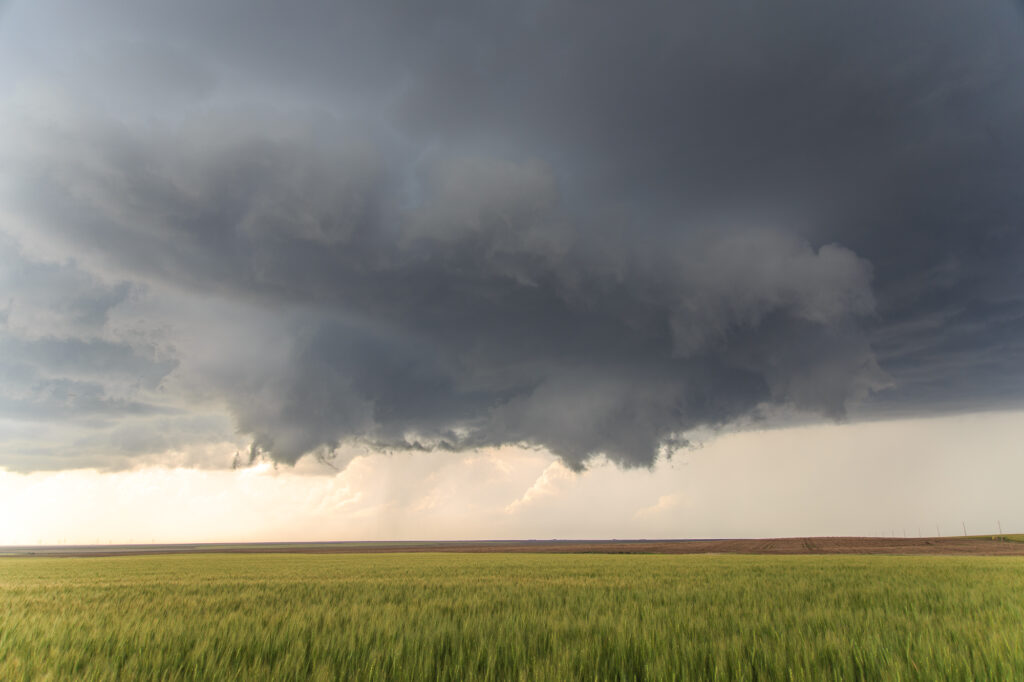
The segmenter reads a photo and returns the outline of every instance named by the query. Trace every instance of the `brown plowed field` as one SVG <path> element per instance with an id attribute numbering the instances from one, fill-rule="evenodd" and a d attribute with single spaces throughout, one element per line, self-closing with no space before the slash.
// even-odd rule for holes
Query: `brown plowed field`
<path id="1" fill-rule="evenodd" d="M 622 540 L 600 541 L 562 540 L 536 541 L 392 542 L 281 543 L 157 545 L 14 547 L 0 548 L 0 556 L 107 556 L 196 553 L 317 553 L 480 552 L 646 554 L 700 554 L 715 553 L 748 554 L 855 554 L 1024 556 L 1024 542 L 1004 540 L 993 537 L 904 538 L 847 537 L 693 540 Z"/>

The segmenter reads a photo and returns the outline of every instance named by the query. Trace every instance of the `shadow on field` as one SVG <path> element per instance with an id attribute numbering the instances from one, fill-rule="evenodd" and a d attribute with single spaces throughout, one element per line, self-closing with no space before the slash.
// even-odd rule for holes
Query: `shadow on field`
<path id="1" fill-rule="evenodd" d="M 697 554 L 720 553 L 744 554 L 871 554 L 924 555 L 1024 555 L 1024 543 L 1016 540 L 1017 536 L 975 536 L 969 537 L 898 538 L 856 537 L 689 540 L 622 540 L 600 541 L 576 540 L 386 542 L 252 543 L 60 546 L 34 546 L 0 547 L 0 556 L 47 556 L 51 557 L 210 553 L 388 553 L 433 552 L 471 553 L 492 552 L 541 553 L 668 554 Z"/>

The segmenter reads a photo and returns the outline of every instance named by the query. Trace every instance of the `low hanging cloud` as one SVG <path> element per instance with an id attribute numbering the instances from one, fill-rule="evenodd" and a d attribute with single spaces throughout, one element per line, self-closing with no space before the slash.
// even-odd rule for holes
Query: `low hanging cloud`
<path id="1" fill-rule="evenodd" d="M 383 450 L 470 449 L 511 444 L 547 448 L 575 471 L 598 455 L 624 466 L 649 466 L 699 428 L 730 425 L 782 408 L 834 419 L 1005 406 L 1021 400 L 1016 362 L 1024 349 L 1020 171 L 1024 169 L 1024 140 L 1015 121 L 1024 90 L 1010 75 L 1024 63 L 1019 17 L 1010 4 L 968 10 L 955 3 L 860 4 L 842 11 L 794 0 L 771 12 L 597 5 L 582 15 L 560 5 L 407 11 L 381 4 L 313 4 L 286 29 L 277 3 L 257 2 L 247 16 L 281 43 L 236 33 L 223 8 L 207 14 L 188 1 L 172 9 L 126 8 L 106 0 L 62 50 L 91 55 L 79 65 L 55 48 L 46 54 L 65 71 L 23 65 L 24 89 L 2 100 L 0 119 L 11 134 L 1 144 L 2 229 L 15 256 L 4 262 L 11 293 L 0 343 L 19 359 L 22 385 L 58 397 L 59 382 L 90 381 L 91 413 L 116 421 L 226 410 L 252 453 L 291 464 L 308 453 L 343 464 L 357 446 Z M 63 303 L 13 326 L 51 288 Z M 96 68 L 134 54 L 130 75 Z M 78 404 L 66 401 L 50 418 L 74 418 Z M 29 36 L 41 20 L 26 9 L 22 19 Z M 78 67 L 93 91 L 66 75 Z M 901 37 L 912 28 L 922 38 L 912 46 Z M 27 416 L 2 403 L 9 419 Z"/>
<path id="2" fill-rule="evenodd" d="M 253 129 L 251 123 L 235 132 L 220 128 L 134 137 L 110 127 L 68 134 L 80 141 L 103 140 L 72 155 L 39 139 L 24 164 L 46 165 L 51 175 L 24 211 L 75 246 L 94 267 L 167 286 L 209 290 L 283 309 L 306 307 L 289 322 L 289 353 L 282 364 L 248 366 L 238 381 L 212 379 L 244 432 L 254 435 L 254 450 L 291 463 L 307 452 L 327 453 L 353 437 L 384 447 L 480 447 L 516 443 L 547 447 L 576 469 L 597 453 L 626 465 L 650 465 L 661 447 L 682 442 L 684 431 L 704 424 L 726 424 L 769 400 L 841 417 L 847 399 L 885 383 L 858 322 L 874 312 L 870 264 L 840 244 L 813 245 L 785 231 L 746 227 L 678 231 L 630 246 L 616 224 L 587 224 L 561 205 L 553 171 L 541 162 L 446 157 L 422 169 L 419 201 L 401 204 L 403 178 L 379 157 L 339 136 L 334 149 L 314 149 L 307 130 Z M 81 365 L 89 354 L 69 353 Z"/>

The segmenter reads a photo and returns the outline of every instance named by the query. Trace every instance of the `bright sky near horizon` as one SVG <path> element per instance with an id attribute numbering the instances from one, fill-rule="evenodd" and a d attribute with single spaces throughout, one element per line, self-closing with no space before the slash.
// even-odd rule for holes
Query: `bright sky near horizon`
<path id="1" fill-rule="evenodd" d="M 648 469 L 624 471 L 605 461 L 582 473 L 573 473 L 548 453 L 511 448 L 470 454 L 369 455 L 355 458 L 343 472 L 332 472 L 319 462 L 303 459 L 295 469 L 264 464 L 239 470 L 152 466 L 112 473 L 83 470 L 24 474 L 0 473 L 0 545 L 140 543 L 480 539 L 700 538 L 853 535 L 948 535 L 979 534 L 1024 531 L 1024 509 L 1018 493 L 1024 465 L 1018 434 L 1024 424 L 1024 412 L 1005 412 L 848 425 L 824 425 L 726 434 Z"/>
<path id="2" fill-rule="evenodd" d="M 0 1 L 0 543 L 234 540 L 795 535 L 943 532 L 1024 529 L 1019 432 L 1024 408 L 1024 23 L 1019 2 L 940 0 L 745 3 L 524 0 L 520 2 L 333 0 Z"/>

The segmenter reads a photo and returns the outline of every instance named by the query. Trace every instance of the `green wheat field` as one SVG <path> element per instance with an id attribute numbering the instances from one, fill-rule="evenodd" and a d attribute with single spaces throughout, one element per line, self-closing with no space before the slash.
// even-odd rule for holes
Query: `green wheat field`
<path id="1" fill-rule="evenodd" d="M 98 558 L 0 558 L 0 680 L 219 680 L 1024 680 L 1024 564 L 1012 558 L 852 556 L 742 556 L 448 554 L 192 555 Z"/>

